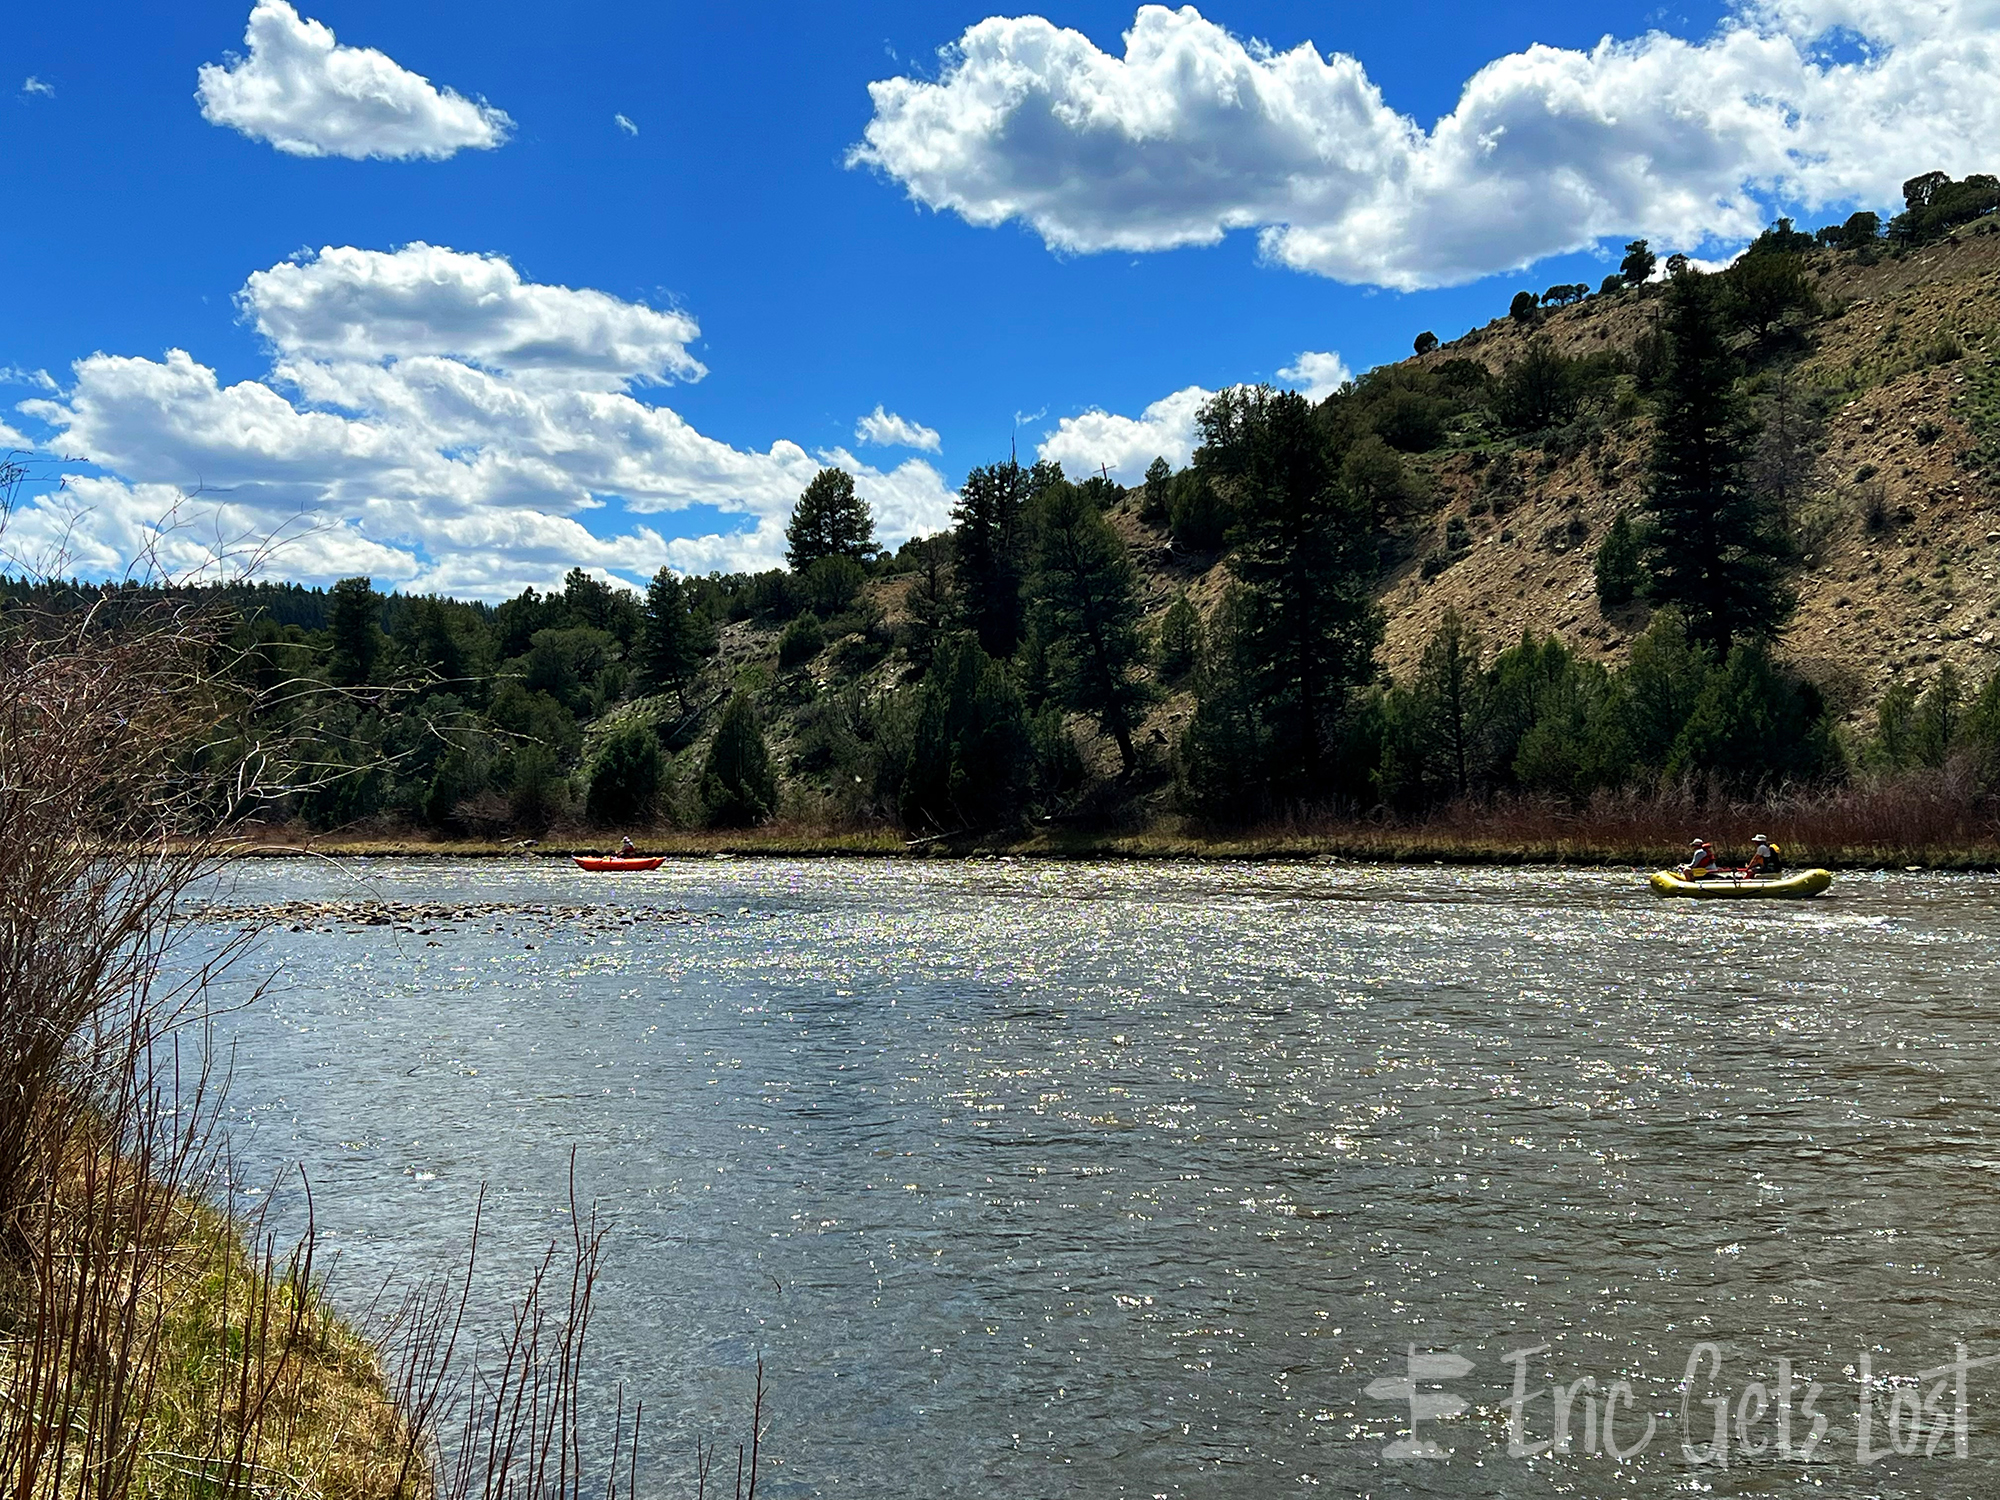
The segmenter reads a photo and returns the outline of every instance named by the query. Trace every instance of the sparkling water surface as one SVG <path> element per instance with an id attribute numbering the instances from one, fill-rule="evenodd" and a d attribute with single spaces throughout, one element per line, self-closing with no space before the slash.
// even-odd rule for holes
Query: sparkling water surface
<path id="1" fill-rule="evenodd" d="M 758 1354 L 770 1385 L 764 1493 L 885 1497 L 1685 1494 L 1982 1495 L 2000 1492 L 2000 1364 L 1969 1373 L 1961 1459 L 1948 1377 L 1910 1378 L 1956 1357 L 2000 1354 L 2000 882 L 1988 877 L 1847 875 L 1813 904 L 1656 901 L 1637 872 L 1282 865 L 700 860 L 614 877 L 526 859 L 475 863 L 260 863 L 235 870 L 223 899 L 572 904 L 687 910 L 693 921 L 579 923 L 514 909 L 441 929 L 272 930 L 237 972 L 266 990 L 218 1023 L 233 1052 L 229 1137 L 245 1179 L 271 1183 L 303 1164 L 340 1296 L 362 1309 L 386 1276 L 418 1277 L 458 1258 L 483 1184 L 489 1210 L 478 1311 L 489 1319 L 562 1223 L 572 1147 L 580 1190 L 614 1225 L 593 1333 L 599 1399 L 618 1381 L 648 1406 L 646 1494 L 685 1495 L 693 1436 L 740 1437 Z M 1418 1390 L 1464 1411 L 1418 1424 L 1394 1389 L 1412 1351 L 1458 1357 Z M 1529 1446 L 1554 1439 L 1554 1385 L 1572 1387 L 1567 1451 L 1509 1456 L 1510 1417 Z M 1779 1360 L 1793 1370 L 1791 1453 L 1777 1443 Z M 1718 1403 L 1728 1418 L 1728 1468 L 1689 1460 L 1711 1450 Z M 1618 1380 L 1632 1388 L 1608 1439 L 1601 1406 Z M 1704 1344 L 1719 1357 L 1683 1397 L 1683 1373 Z M 1877 1462 L 1858 1454 L 1864 1388 Z M 279 1220 L 296 1224 L 300 1194 L 283 1188 Z M 1384 1457 L 1427 1440 L 1440 1457 Z"/>

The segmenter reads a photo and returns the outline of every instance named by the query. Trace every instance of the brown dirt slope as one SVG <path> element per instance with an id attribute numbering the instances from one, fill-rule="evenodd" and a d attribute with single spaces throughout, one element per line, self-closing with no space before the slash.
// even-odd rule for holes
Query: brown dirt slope
<path id="1" fill-rule="evenodd" d="M 1866 712 L 1892 679 L 1927 676 L 1947 659 L 1976 679 L 1994 670 L 2000 627 L 2000 440 L 2000 234 L 1964 231 L 1946 243 L 1865 265 L 1853 255 L 1822 252 L 1811 263 L 1828 315 L 1811 329 L 1812 346 L 1791 377 L 1834 401 L 1822 449 L 1795 512 L 1807 561 L 1797 578 L 1801 605 L 1785 640 L 1787 654 L 1827 684 L 1850 714 Z M 1648 422 L 1637 414 L 1608 424 L 1601 447 L 1569 457 L 1527 448 L 1503 460 L 1470 452 L 1435 458 L 1431 467 L 1441 502 L 1432 536 L 1460 516 L 1474 538 L 1468 554 L 1428 582 L 1413 561 L 1386 577 L 1380 595 L 1389 618 L 1384 663 L 1395 674 L 1408 671 L 1443 611 L 1453 607 L 1501 644 L 1526 630 L 1553 634 L 1608 663 L 1621 662 L 1645 610 L 1601 611 L 1592 580 L 1595 547 L 1616 514 L 1640 502 Z M 1569 354 L 1630 347 L 1649 329 L 1657 299 L 1628 291 L 1545 314 L 1533 331 Z M 1530 332 L 1500 319 L 1427 357 L 1476 357 L 1496 371 L 1523 349 Z"/>

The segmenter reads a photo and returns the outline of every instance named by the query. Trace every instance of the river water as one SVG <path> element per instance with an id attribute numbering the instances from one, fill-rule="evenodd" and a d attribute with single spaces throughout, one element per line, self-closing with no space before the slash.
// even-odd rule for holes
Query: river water
<path id="1" fill-rule="evenodd" d="M 648 1494 L 683 1495 L 694 1433 L 735 1442 L 760 1353 L 770 1384 L 765 1493 L 899 1497 L 1679 1494 L 1975 1495 L 2000 1491 L 2000 1365 L 1913 1377 L 2000 1353 L 2000 882 L 1984 877 L 1847 876 L 1815 904 L 1657 902 L 1636 873 L 1294 865 L 689 861 L 621 878 L 528 861 L 254 865 L 235 873 L 225 899 L 501 903 L 475 920 L 270 931 L 249 960 L 268 990 L 221 1022 L 234 1053 L 230 1135 L 246 1180 L 304 1165 L 345 1297 L 455 1259 L 484 1184 L 494 1285 L 523 1271 L 561 1223 L 572 1146 L 580 1189 L 614 1224 L 595 1325 L 597 1395 L 617 1380 L 648 1405 Z M 550 902 L 613 908 L 588 921 L 537 914 Z M 1396 1383 L 1418 1358 L 1418 1412 Z"/>

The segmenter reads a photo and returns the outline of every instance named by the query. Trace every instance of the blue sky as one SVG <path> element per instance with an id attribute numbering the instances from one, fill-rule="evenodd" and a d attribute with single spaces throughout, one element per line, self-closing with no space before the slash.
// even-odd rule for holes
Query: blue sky
<path id="1" fill-rule="evenodd" d="M 1242 380 L 1312 385 L 1402 354 L 1425 327 L 1448 337 L 1495 314 L 1516 286 L 1599 279 L 1625 236 L 1721 255 L 1779 205 L 1814 218 L 1887 199 L 1916 170 L 1975 170 L 1996 123 L 1994 29 L 1973 4 L 1787 0 L 1756 11 L 1587 5 L 1309 6 L 1245 1 L 1176 14 L 1092 1 L 1010 13 L 983 6 L 390 5 L 372 0 L 262 0 L 259 46 L 245 42 L 251 0 L 8 8 L 0 43 L 18 78 L 0 79 L 0 170 L 18 221 L 0 242 L 0 424 L 44 453 L 81 455 L 67 490 L 17 515 L 4 542 L 16 559 L 115 572 L 149 544 L 170 567 L 198 566 L 221 538 L 291 534 L 266 571 L 318 580 L 361 569 L 388 583 L 494 595 L 553 580 L 574 562 L 636 582 L 657 568 L 768 564 L 798 476 L 829 460 L 856 468 L 891 537 L 938 525 L 963 471 L 1021 448 L 1128 475 L 1158 448 L 1180 460 L 1200 394 Z M 393 118 L 347 95 L 397 89 Z M 178 502 L 178 530 L 149 526 Z"/>

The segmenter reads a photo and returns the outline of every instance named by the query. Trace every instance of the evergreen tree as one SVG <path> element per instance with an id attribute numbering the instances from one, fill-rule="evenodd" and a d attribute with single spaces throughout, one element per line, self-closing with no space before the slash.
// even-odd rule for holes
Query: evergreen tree
<path id="1" fill-rule="evenodd" d="M 1054 698 L 1071 711 L 1092 715 L 1117 744 L 1125 774 L 1130 775 L 1138 765 L 1132 736 L 1149 698 L 1148 684 L 1137 674 L 1144 652 L 1138 625 L 1144 611 L 1137 592 L 1137 577 L 1125 547 L 1084 490 L 1065 482 L 1052 485 L 1037 499 L 1033 530 L 1036 542 L 1030 586 L 1038 631 L 1047 649 L 1049 682 Z"/>
<path id="2" fill-rule="evenodd" d="M 1918 696 L 1914 685 L 1906 681 L 1891 683 L 1878 702 L 1876 710 L 1876 731 L 1865 757 L 1878 768 L 1893 771 L 1904 770 L 1916 762 L 1916 755 L 1913 725 Z"/>
<path id="3" fill-rule="evenodd" d="M 657 738 L 648 727 L 632 723 L 608 738 L 592 765 L 586 800 L 586 815 L 598 827 L 648 823 L 655 817 L 664 773 L 663 759 Z"/>
<path id="4" fill-rule="evenodd" d="M 1161 678 L 1169 682 L 1178 681 L 1195 668 L 1203 648 L 1203 627 L 1200 613 L 1183 589 L 1169 607 L 1161 623 L 1158 661 Z"/>
<path id="5" fill-rule="evenodd" d="M 365 576 L 342 579 L 331 589 L 329 681 L 340 688 L 372 684 L 384 637 L 380 626 L 383 598 L 372 589 L 372 580 Z"/>
<path id="6" fill-rule="evenodd" d="M 990 658 L 971 634 L 958 631 L 939 640 L 931 668 L 916 694 L 908 757 L 897 801 L 905 826 L 942 830 L 981 829 L 1018 814 L 1033 761 L 1031 730 L 1023 698 L 1002 664 Z"/>
<path id="7" fill-rule="evenodd" d="M 692 589 L 670 568 L 662 567 L 648 586 L 638 647 L 638 667 L 642 686 L 653 691 L 671 688 L 685 711 L 687 686 L 719 648 L 718 636 L 713 619 L 695 604 Z"/>
<path id="8" fill-rule="evenodd" d="M 1413 510 L 1422 492 L 1412 480 L 1402 458 L 1379 435 L 1370 432 L 1356 440 L 1342 459 L 1339 473 L 1342 485 L 1368 518 L 1370 525 L 1379 528 Z"/>
<path id="9" fill-rule="evenodd" d="M 1769 340 L 1789 317 L 1810 318 L 1817 314 L 1821 305 L 1816 291 L 1797 254 L 1769 253 L 1747 254 L 1720 276 L 1724 309 L 1738 326 L 1750 328 L 1761 342 Z"/>
<path id="10" fill-rule="evenodd" d="M 1545 677 L 1534 700 L 1533 722 L 1516 749 L 1510 768 L 1515 783 L 1527 792 L 1560 795 L 1582 805 L 1593 791 L 1623 782 L 1630 766 L 1618 714 L 1619 699 L 1613 679 L 1602 665 L 1564 654 L 1563 670 Z M 1549 646 L 1561 646 L 1552 637 Z"/>
<path id="11" fill-rule="evenodd" d="M 1619 275 L 1627 286 L 1638 286 L 1650 279 L 1657 264 L 1657 257 L 1650 249 L 1648 240 L 1639 239 L 1627 244 L 1625 257 L 1620 264 Z"/>
<path id="12" fill-rule="evenodd" d="M 1706 687 L 1714 665 L 1705 649 L 1691 638 L 1678 611 L 1670 608 L 1658 612 L 1645 632 L 1634 641 L 1629 664 L 1620 677 L 1625 732 L 1635 763 L 1655 773 L 1665 770 L 1677 740 Z"/>
<path id="13" fill-rule="evenodd" d="M 1652 597 L 1681 609 L 1691 635 L 1723 654 L 1736 634 L 1767 635 L 1780 630 L 1795 604 L 1780 575 L 1790 547 L 1767 500 L 1753 489 L 1747 473 L 1750 433 L 1734 389 L 1735 369 L 1715 307 L 1711 278 L 1687 271 L 1671 281 L 1666 301 L 1667 364 L 1660 386 L 1645 505 L 1651 519 L 1648 544 Z"/>
<path id="14" fill-rule="evenodd" d="M 421 676 L 447 683 L 456 683 L 468 674 L 468 653 L 445 602 L 435 597 L 424 597 L 412 601 L 396 627 L 394 638 L 408 666 Z"/>
<path id="15" fill-rule="evenodd" d="M 1615 609 L 1629 603 L 1636 595 L 1646 576 L 1639 540 L 1626 512 L 1620 511 L 1614 518 L 1597 552 L 1594 567 L 1596 591 L 1602 607 Z"/>
<path id="16" fill-rule="evenodd" d="M 1461 798 L 1471 790 L 1477 765 L 1477 742 L 1484 713 L 1486 686 L 1481 670 L 1482 647 L 1477 634 L 1454 609 L 1447 609 L 1427 644 L 1418 666 L 1412 689 L 1425 758 L 1435 777 Z"/>
<path id="17" fill-rule="evenodd" d="M 1232 508 L 1219 487 L 1220 481 L 1199 470 L 1190 469 L 1174 477 L 1169 487 L 1168 529 L 1175 548 L 1194 553 L 1213 553 L 1222 548 L 1234 517 Z"/>
<path id="18" fill-rule="evenodd" d="M 1320 783 L 1327 720 L 1341 706 L 1349 689 L 1369 676 L 1383 624 L 1372 595 L 1375 543 L 1368 516 L 1337 481 L 1305 399 L 1293 391 L 1273 394 L 1255 432 L 1243 477 L 1244 493 L 1231 569 L 1245 588 L 1245 611 L 1241 628 L 1262 714 L 1269 718 L 1283 762 L 1279 778 L 1309 793 Z"/>
<path id="19" fill-rule="evenodd" d="M 1764 643 L 1752 640 L 1733 645 L 1722 668 L 1711 674 L 1669 757 L 1667 769 L 1671 776 L 1714 774 L 1735 795 L 1763 795 L 1789 784 L 1817 781 L 1839 767 L 1839 760 L 1822 696 L 1815 687 L 1778 666 Z"/>
<path id="20" fill-rule="evenodd" d="M 853 558 L 842 554 L 815 559 L 798 578 L 799 592 L 806 607 L 824 620 L 852 609 L 866 584 L 866 570 Z"/>
<path id="21" fill-rule="evenodd" d="M 791 622 L 781 634 L 778 645 L 778 667 L 787 669 L 804 664 L 820 654 L 826 643 L 825 631 L 816 615 L 807 611 Z"/>
<path id="22" fill-rule="evenodd" d="M 2000 786 L 2000 669 L 1995 669 L 1988 678 L 1967 713 L 1964 726 L 1965 740 L 1976 758 L 1976 768 L 1983 784 L 1990 789 Z"/>
<path id="23" fill-rule="evenodd" d="M 904 647 L 919 670 L 928 670 L 936 643 L 958 611 L 953 577 L 952 538 L 946 534 L 913 541 L 915 573 L 903 600 L 908 621 L 903 638 Z"/>
<path id="24" fill-rule="evenodd" d="M 853 478 L 842 469 L 827 468 L 820 471 L 800 496 L 787 527 L 788 561 L 793 570 L 801 572 L 821 558 L 839 556 L 861 561 L 874 551 L 873 516 L 866 501 L 856 497 Z"/>
<path id="25" fill-rule="evenodd" d="M 1170 491 L 1173 470 L 1164 457 L 1156 457 L 1149 465 L 1145 473 L 1140 515 L 1142 521 L 1158 527 L 1168 520 Z"/>
<path id="26" fill-rule="evenodd" d="M 530 742 L 520 746 L 513 754 L 510 781 L 509 803 L 512 820 L 519 827 L 539 833 L 563 810 L 565 800 L 564 785 L 554 752 L 540 743 Z"/>
<path id="27" fill-rule="evenodd" d="M 609 632 L 615 607 L 614 592 L 611 586 L 578 567 L 570 570 L 565 576 L 562 600 L 571 617 L 567 623 Z"/>
<path id="28" fill-rule="evenodd" d="M 955 581 L 963 624 L 977 635 L 982 649 L 995 658 L 1010 657 L 1021 641 L 1025 617 L 1022 594 L 1027 546 L 1025 511 L 1029 500 L 1041 489 L 1062 477 L 1059 467 L 1043 463 L 1025 470 L 1013 460 L 972 470 L 967 476 L 952 514 L 955 521 Z"/>
<path id="29" fill-rule="evenodd" d="M 1579 361 L 1559 353 L 1545 338 L 1535 338 L 1520 358 L 1510 361 L 1502 375 L 1494 399 L 1494 411 L 1511 431 L 1536 432 L 1568 423 L 1575 417 L 1584 390 Z"/>
<path id="30" fill-rule="evenodd" d="M 1916 703 L 1910 726 L 1912 746 L 1916 759 L 1924 766 L 1942 768 L 1959 745 L 1965 727 L 1966 707 L 1963 679 L 1951 662 L 1944 662 L 1930 686 Z"/>
<path id="31" fill-rule="evenodd" d="M 1225 822 L 1244 822 L 1266 809 L 1269 797 L 1269 758 L 1265 728 L 1260 714 L 1244 626 L 1247 609 L 1245 590 L 1232 584 L 1210 617 L 1207 648 L 1198 659 L 1195 708 L 1177 748 L 1180 801 L 1194 815 Z"/>
<path id="32" fill-rule="evenodd" d="M 739 689 L 729 701 L 704 760 L 701 778 L 701 799 L 710 826 L 750 826 L 768 819 L 776 804 L 776 779 L 759 719 L 747 695 Z"/>

